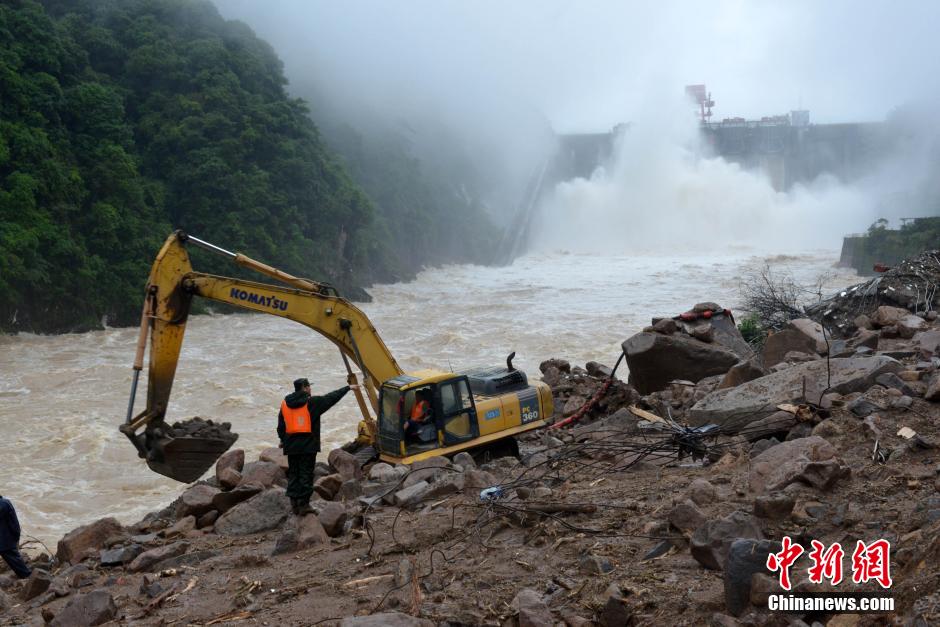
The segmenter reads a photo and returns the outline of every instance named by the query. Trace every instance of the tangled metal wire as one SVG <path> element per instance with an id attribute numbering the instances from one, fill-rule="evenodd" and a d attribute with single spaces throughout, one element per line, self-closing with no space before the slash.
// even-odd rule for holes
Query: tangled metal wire
<path id="1" fill-rule="evenodd" d="M 572 513 L 594 513 L 600 510 L 630 510 L 636 507 L 621 503 L 549 501 L 530 502 L 519 498 L 518 489 L 546 485 L 556 487 L 572 481 L 594 482 L 603 477 L 625 472 L 643 462 L 651 462 L 663 465 L 675 464 L 687 458 L 707 464 L 743 442 L 787 431 L 798 419 L 789 416 L 753 424 L 756 417 L 775 411 L 775 407 L 761 407 L 760 413 L 746 412 L 731 416 L 723 425 L 683 426 L 668 417 L 639 429 L 626 429 L 607 426 L 592 430 L 584 441 L 575 441 L 525 457 L 521 471 L 511 478 L 483 491 L 479 500 L 458 502 L 450 505 L 451 527 L 444 535 L 448 540 L 434 544 L 429 553 L 427 570 L 415 578 L 421 581 L 433 576 L 438 569 L 476 548 L 500 549 L 488 543 L 497 529 L 505 525 L 531 524 L 535 520 L 551 520 L 567 531 L 601 538 L 624 537 L 671 540 L 679 537 L 618 532 L 577 524 L 565 515 Z M 411 470 L 379 495 L 362 512 L 362 525 L 370 540 L 367 556 L 375 557 L 376 532 L 370 519 L 374 504 L 398 491 L 411 474 L 418 471 Z M 399 507 L 392 521 L 390 533 L 394 543 L 405 549 L 396 534 L 397 525 L 410 511 L 405 507 Z M 370 611 L 377 612 L 392 593 L 413 585 L 412 578 L 388 589 Z M 442 472 L 462 472 L 453 468 L 438 468 Z"/>

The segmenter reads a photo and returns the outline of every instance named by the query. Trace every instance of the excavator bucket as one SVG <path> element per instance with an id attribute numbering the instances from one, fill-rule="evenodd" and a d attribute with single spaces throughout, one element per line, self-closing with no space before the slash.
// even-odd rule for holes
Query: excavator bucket
<path id="1" fill-rule="evenodd" d="M 147 463 L 151 470 L 180 482 L 189 483 L 196 481 L 213 466 L 220 456 L 228 450 L 237 439 L 237 434 L 230 434 L 230 437 L 195 437 L 191 436 L 175 437 L 164 437 L 151 443 Z"/>
<path id="2" fill-rule="evenodd" d="M 143 433 L 135 433 L 133 424 L 121 426 L 121 431 L 125 433 L 138 450 L 140 457 L 146 459 L 148 466 L 155 472 L 181 482 L 190 483 L 199 479 L 238 438 L 238 434 L 231 432 L 229 423 L 216 423 L 198 418 L 175 423 L 171 426 L 161 420 L 153 421 Z"/>

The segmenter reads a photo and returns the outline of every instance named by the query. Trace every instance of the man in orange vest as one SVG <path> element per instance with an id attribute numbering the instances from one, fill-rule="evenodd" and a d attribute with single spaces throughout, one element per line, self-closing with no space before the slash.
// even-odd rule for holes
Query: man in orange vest
<path id="1" fill-rule="evenodd" d="M 313 490 L 314 471 L 317 454 L 320 450 L 320 419 L 323 413 L 332 407 L 351 389 L 348 385 L 322 396 L 311 396 L 311 387 L 307 378 L 301 378 L 294 381 L 294 392 L 286 396 L 281 404 L 278 419 L 277 431 L 284 454 L 288 456 L 287 489 L 286 494 L 291 500 L 293 512 L 297 515 L 313 513 L 309 503 Z"/>
<path id="2" fill-rule="evenodd" d="M 427 390 L 422 389 L 416 392 L 416 399 L 411 411 L 410 418 L 404 422 L 404 428 L 406 437 L 417 440 L 419 428 L 431 417 L 432 412 Z"/>

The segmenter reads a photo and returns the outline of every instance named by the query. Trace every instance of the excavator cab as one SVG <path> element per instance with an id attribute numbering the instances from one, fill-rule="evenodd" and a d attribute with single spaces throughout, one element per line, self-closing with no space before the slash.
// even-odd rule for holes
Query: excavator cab
<path id="1" fill-rule="evenodd" d="M 403 375 L 386 382 L 381 388 L 380 397 L 379 430 L 377 441 L 380 454 L 387 457 L 406 458 L 439 449 L 458 445 L 478 437 L 479 432 L 476 409 L 467 376 L 441 373 L 424 379 Z M 416 428 L 406 431 L 405 424 L 423 392 L 431 405 L 431 415 Z"/>

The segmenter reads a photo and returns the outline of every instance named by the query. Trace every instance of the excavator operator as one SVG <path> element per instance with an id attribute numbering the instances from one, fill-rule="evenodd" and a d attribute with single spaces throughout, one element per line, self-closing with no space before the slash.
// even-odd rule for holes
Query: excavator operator
<path id="1" fill-rule="evenodd" d="M 405 421 L 404 427 L 406 438 L 413 441 L 419 441 L 421 428 L 426 423 L 430 420 L 432 412 L 428 391 L 425 388 L 417 391 L 415 397 L 416 399 L 411 411 L 409 419 Z"/>
<path id="2" fill-rule="evenodd" d="M 314 513 L 309 503 L 313 490 L 313 480 L 317 454 L 320 450 L 320 417 L 341 399 L 351 388 L 346 386 L 321 396 L 311 396 L 311 384 L 305 377 L 294 380 L 294 392 L 286 396 L 281 404 L 278 419 L 277 431 L 284 454 L 288 456 L 287 488 L 286 493 L 291 501 L 293 513 L 299 516 Z"/>

